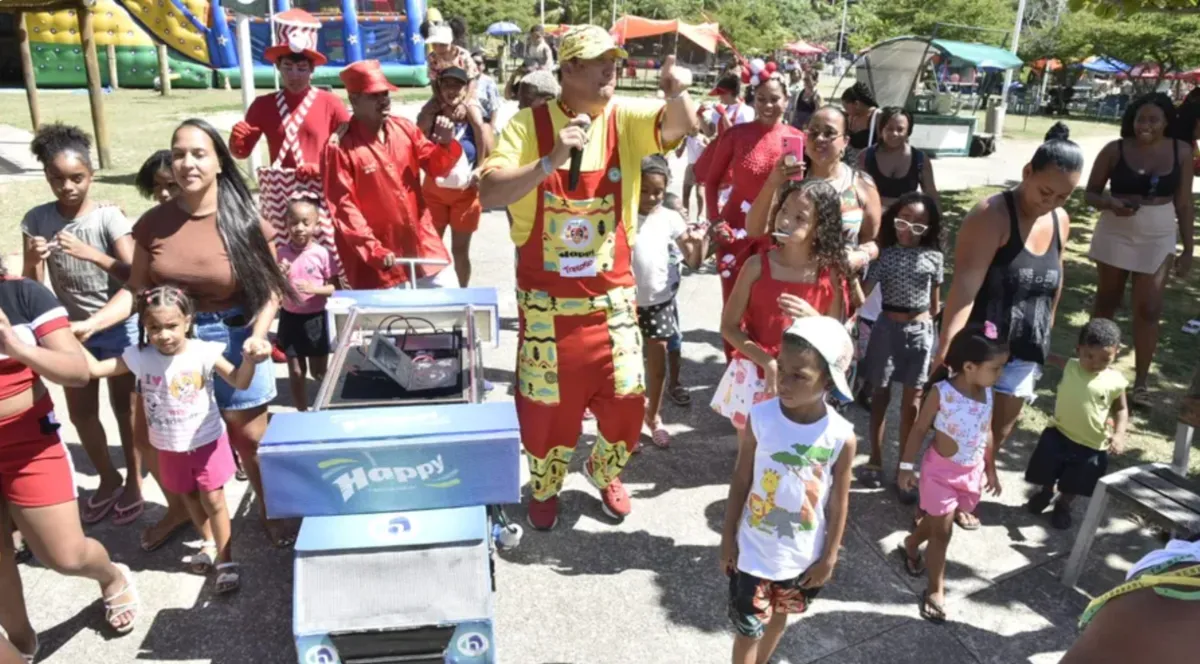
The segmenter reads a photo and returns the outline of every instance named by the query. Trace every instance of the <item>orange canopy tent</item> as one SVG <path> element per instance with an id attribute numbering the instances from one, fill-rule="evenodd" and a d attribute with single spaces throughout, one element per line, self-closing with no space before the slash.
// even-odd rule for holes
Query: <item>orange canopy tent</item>
<path id="1" fill-rule="evenodd" d="M 627 15 L 620 18 L 609 32 L 619 44 L 625 44 L 627 40 L 676 33 L 684 37 L 710 53 L 716 53 L 719 44 L 727 44 L 716 23 L 707 23 L 695 25 L 676 20 L 656 20 Z"/>
<path id="2" fill-rule="evenodd" d="M 828 50 L 818 45 L 810 44 L 802 40 L 798 40 L 795 42 L 787 45 L 783 48 L 795 55 L 802 56 L 817 55 L 825 53 Z"/>

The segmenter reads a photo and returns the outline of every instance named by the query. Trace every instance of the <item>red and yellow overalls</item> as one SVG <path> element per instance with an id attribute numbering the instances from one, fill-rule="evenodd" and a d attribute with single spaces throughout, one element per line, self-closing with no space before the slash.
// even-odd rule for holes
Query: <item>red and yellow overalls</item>
<path id="1" fill-rule="evenodd" d="M 644 413 L 642 343 L 636 320 L 635 283 L 631 268 L 631 250 L 624 221 L 616 116 L 615 110 L 608 114 L 605 165 L 601 170 L 581 174 L 577 189 L 567 191 L 567 170 L 556 170 L 538 187 L 536 220 L 527 240 L 517 248 L 517 294 L 520 316 L 516 404 L 523 444 L 529 458 L 533 500 L 545 501 L 559 493 L 581 431 L 585 407 L 595 414 L 599 434 L 587 467 L 589 478 L 597 488 L 604 488 L 622 471 L 641 432 Z M 557 138 L 549 110 L 544 106 L 533 111 L 539 154 L 549 155 Z"/>

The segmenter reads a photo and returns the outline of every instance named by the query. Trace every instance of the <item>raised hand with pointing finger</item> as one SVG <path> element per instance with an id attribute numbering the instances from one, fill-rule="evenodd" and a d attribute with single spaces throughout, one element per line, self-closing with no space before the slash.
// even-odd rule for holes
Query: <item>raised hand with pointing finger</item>
<path id="1" fill-rule="evenodd" d="M 688 68 L 676 65 L 676 55 L 671 55 L 666 57 L 660 70 L 659 86 L 667 100 L 677 97 L 688 90 L 693 81 L 692 72 Z"/>

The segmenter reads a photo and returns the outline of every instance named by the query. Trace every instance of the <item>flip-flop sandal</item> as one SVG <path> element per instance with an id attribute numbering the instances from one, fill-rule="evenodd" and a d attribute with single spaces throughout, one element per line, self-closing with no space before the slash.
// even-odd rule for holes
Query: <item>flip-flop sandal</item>
<path id="1" fill-rule="evenodd" d="M 692 400 L 689 392 L 681 386 L 678 386 L 668 391 L 668 395 L 672 402 L 681 407 L 687 407 L 691 405 Z"/>
<path id="2" fill-rule="evenodd" d="M 666 449 L 670 447 L 671 437 L 668 431 L 662 427 L 658 427 L 652 431 L 651 439 L 653 444 L 660 449 Z"/>
<path id="3" fill-rule="evenodd" d="M 1149 389 L 1145 386 L 1137 386 L 1131 389 L 1129 401 L 1134 405 L 1143 408 L 1152 408 L 1154 404 Z"/>
<path id="4" fill-rule="evenodd" d="M 127 506 L 114 505 L 112 522 L 116 525 L 121 526 L 127 525 L 134 522 L 139 519 L 144 512 L 144 500 L 139 500 Z"/>
<path id="5" fill-rule="evenodd" d="M 143 536 L 140 540 L 140 546 L 144 552 L 152 552 L 160 548 L 172 539 L 180 531 L 190 524 L 190 520 L 186 520 L 180 522 L 176 525 L 161 535 L 157 540 L 147 543 L 144 538 L 144 530 Z"/>
<path id="6" fill-rule="evenodd" d="M 293 546 L 296 540 L 296 536 L 288 531 L 291 529 L 282 529 L 278 532 L 273 528 L 265 523 L 263 523 L 263 527 L 269 540 L 274 548 L 285 549 Z"/>
<path id="7" fill-rule="evenodd" d="M 105 618 L 110 627 L 119 635 L 127 634 L 133 630 L 140 607 L 140 599 L 137 591 L 136 582 L 130 570 L 126 565 L 118 563 L 114 565 L 121 571 L 126 583 L 121 590 L 109 596 L 103 598 L 106 613 Z M 114 619 L 125 614 L 130 614 L 130 621 L 121 627 L 113 624 Z M 126 595 L 132 598 L 128 601 L 117 604 L 117 599 Z"/>
<path id="8" fill-rule="evenodd" d="M 23 564 L 28 562 L 33 559 L 33 554 L 29 547 L 27 542 L 22 538 L 20 546 L 15 549 L 14 554 L 14 559 L 17 564 Z"/>
<path id="9" fill-rule="evenodd" d="M 201 547 L 198 553 L 185 556 L 180 560 L 188 569 L 191 573 L 199 575 L 205 575 L 213 569 L 217 552 L 216 546 L 215 542 L 210 540 L 202 543 Z"/>
<path id="10" fill-rule="evenodd" d="M 960 528 L 966 531 L 975 531 L 980 529 L 981 523 L 978 518 L 971 514 L 966 512 L 956 512 L 954 519 L 955 524 Z"/>
<path id="11" fill-rule="evenodd" d="M 880 467 L 869 464 L 865 464 L 857 469 L 856 476 L 859 482 L 863 487 L 872 489 L 881 488 L 883 481 L 883 475 Z"/>
<path id="12" fill-rule="evenodd" d="M 214 588 L 216 593 L 221 595 L 232 593 L 240 588 L 239 564 L 235 562 L 220 563 L 216 567 L 217 575 L 214 582 Z"/>
<path id="13" fill-rule="evenodd" d="M 111 494 L 107 499 L 97 502 L 95 499 L 96 493 L 91 494 L 85 503 L 85 509 L 80 517 L 83 524 L 90 525 L 98 523 L 106 518 L 112 510 L 116 503 L 123 493 L 124 489 L 120 487 Z"/>
<path id="14" fill-rule="evenodd" d="M 1182 332 L 1186 334 L 1193 335 L 1200 334 L 1200 319 L 1191 319 L 1182 328 Z"/>
<path id="15" fill-rule="evenodd" d="M 902 559 L 903 565 L 906 573 L 913 577 L 920 577 L 924 575 L 926 571 L 922 555 L 919 552 L 915 558 L 909 556 L 906 546 L 902 542 L 897 548 L 897 552 Z"/>
<path id="16" fill-rule="evenodd" d="M 945 607 L 931 600 L 927 589 L 922 592 L 919 603 L 919 610 L 921 617 L 935 624 L 944 624 L 946 621 Z"/>
<path id="17" fill-rule="evenodd" d="M 34 640 L 33 651 L 29 653 L 18 651 L 23 660 L 27 664 L 33 664 L 37 659 L 40 649 L 40 643 L 36 634 L 35 633 Z"/>

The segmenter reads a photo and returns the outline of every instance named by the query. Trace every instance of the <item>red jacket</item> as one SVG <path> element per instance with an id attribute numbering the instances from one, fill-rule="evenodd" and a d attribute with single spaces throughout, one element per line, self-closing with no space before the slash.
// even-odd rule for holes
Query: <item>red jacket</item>
<path id="1" fill-rule="evenodd" d="M 390 254 L 398 258 L 424 258 L 449 260 L 449 254 L 434 227 L 421 190 L 421 169 L 429 178 L 447 175 L 463 152 L 456 140 L 444 146 L 431 141 L 409 120 L 391 116 L 383 126 L 383 140 L 370 134 L 354 119 L 336 133 L 325 150 L 323 174 L 325 195 L 334 227 L 337 247 L 349 285 L 354 289 L 372 289 L 389 288 L 408 281 L 408 268 L 399 262 L 390 270 L 384 268 L 384 260 Z M 418 267 L 418 278 L 437 275 L 444 266 Z"/>
<path id="2" fill-rule="evenodd" d="M 260 138 L 265 134 L 272 163 L 278 157 L 283 141 L 282 123 L 275 93 L 257 97 L 248 110 L 245 119 L 236 126 L 230 137 L 229 146 L 232 154 L 239 159 L 248 158 Z M 320 165 L 323 150 L 331 135 L 340 125 L 349 121 L 350 115 L 342 101 L 334 93 L 318 90 L 297 135 L 297 141 L 307 164 Z M 295 109 L 307 93 L 293 94 L 284 89 L 283 94 L 290 108 Z M 294 169 L 297 165 L 290 152 L 282 157 L 281 167 Z"/>

